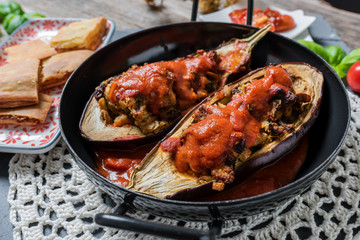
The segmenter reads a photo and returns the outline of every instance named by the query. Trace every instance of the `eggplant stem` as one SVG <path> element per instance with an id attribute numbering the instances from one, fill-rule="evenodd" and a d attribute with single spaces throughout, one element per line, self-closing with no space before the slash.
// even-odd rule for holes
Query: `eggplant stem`
<path id="1" fill-rule="evenodd" d="M 238 41 L 246 42 L 248 43 L 247 50 L 247 51 L 251 51 L 252 49 L 259 40 L 270 31 L 271 27 L 271 25 L 269 24 L 262 28 L 255 33 L 248 37 L 249 38 L 242 39 L 238 39 Z"/>

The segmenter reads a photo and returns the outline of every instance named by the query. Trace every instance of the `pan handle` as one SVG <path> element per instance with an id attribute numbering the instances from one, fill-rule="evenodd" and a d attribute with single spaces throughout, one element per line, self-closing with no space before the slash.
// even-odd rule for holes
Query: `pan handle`
<path id="1" fill-rule="evenodd" d="M 125 215 L 130 209 L 134 209 L 133 202 L 137 196 L 133 193 L 129 193 L 124 196 L 123 203 L 120 204 L 113 214 L 99 213 L 95 215 L 95 222 L 100 225 L 110 227 L 126 230 L 163 237 L 177 239 L 211 240 L 217 236 L 221 234 L 222 224 L 223 226 L 223 220 L 220 216 L 217 207 L 208 206 L 213 219 L 208 225 L 209 227 L 209 231 L 204 231 L 175 226 L 168 225 L 160 223 L 156 223 L 152 222 L 135 219 L 125 216 Z"/>
<path id="2" fill-rule="evenodd" d="M 208 232 L 199 230 L 184 228 L 185 227 L 172 226 L 160 223 L 149 222 L 115 214 L 110 214 L 100 213 L 95 215 L 95 222 L 100 225 L 117 228 L 125 230 L 134 231 L 134 232 L 148 234 L 163 237 L 177 239 L 183 239 L 210 240 L 215 239 L 216 235 L 221 231 L 221 225 L 219 230 L 217 227 L 211 229 Z"/>

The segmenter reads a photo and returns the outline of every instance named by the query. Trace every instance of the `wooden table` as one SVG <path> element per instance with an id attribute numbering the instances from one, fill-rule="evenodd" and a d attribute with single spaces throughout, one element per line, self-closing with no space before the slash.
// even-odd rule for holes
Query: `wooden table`
<path id="1" fill-rule="evenodd" d="M 109 1 L 95 0 L 64 0 L 60 2 L 55 0 L 16 0 L 26 11 L 42 13 L 48 17 L 72 17 L 87 18 L 99 16 L 104 16 L 114 21 L 118 30 L 133 28 L 146 28 L 171 23 L 189 21 L 191 16 L 192 0 L 164 0 L 163 8 L 152 8 L 145 4 L 145 0 L 113 0 Z M 360 14 L 358 14 L 334 8 L 322 0 L 301 0 L 303 1 L 289 0 L 285 1 L 281 0 L 266 0 L 271 5 L 275 5 L 288 10 L 303 9 L 306 14 L 318 14 L 323 16 L 331 25 L 342 38 L 343 40 L 351 49 L 360 48 L 360 27 L 355 27 L 360 21 Z M 0 2 L 7 2 L 4 0 L 0 0 Z M 4 40 L 3 36 L 0 40 Z"/>
<path id="2" fill-rule="evenodd" d="M 48 17 L 79 18 L 89 18 L 99 16 L 104 16 L 112 20 L 116 23 L 116 29 L 121 30 L 137 28 L 147 28 L 170 23 L 185 22 L 190 20 L 192 5 L 192 1 L 188 0 L 164 0 L 164 6 L 160 9 L 152 8 L 145 4 L 145 0 L 111 0 L 106 1 L 100 0 L 65 0 L 61 1 L 51 0 L 16 0 L 23 8 L 26 12 L 40 12 Z M 275 5 L 288 10 L 303 9 L 306 15 L 317 14 L 322 15 L 331 25 L 351 49 L 360 48 L 360 27 L 356 26 L 360 23 L 360 14 L 353 13 L 346 11 L 337 9 L 329 5 L 324 0 L 304 0 L 300 1 L 292 0 L 266 0 L 270 4 Z M 12 230 L 8 215 L 9 209 L 7 202 L 8 177 L 7 166 L 11 154 L 1 154 L 4 166 L 0 172 L 0 188 L 3 189 L 0 198 L 0 212 L 2 216 L 0 223 L 0 239 L 12 239 Z M 6 39 L 6 34 L 2 29 L 3 35 L 0 39 L 0 43 Z M 6 2 L 6 0 L 0 0 L 0 4 Z"/>

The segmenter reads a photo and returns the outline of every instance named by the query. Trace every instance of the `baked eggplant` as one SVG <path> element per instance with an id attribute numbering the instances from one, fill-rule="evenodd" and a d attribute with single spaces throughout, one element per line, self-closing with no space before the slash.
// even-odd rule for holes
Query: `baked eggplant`
<path id="1" fill-rule="evenodd" d="M 223 190 L 227 186 L 240 182 L 248 177 L 257 170 L 272 163 L 295 147 L 297 143 L 313 124 L 319 112 L 323 89 L 323 76 L 321 72 L 305 63 L 284 63 L 274 66 L 269 66 L 253 71 L 244 77 L 233 83 L 226 86 L 206 99 L 199 105 L 187 114 L 179 123 L 143 160 L 141 165 L 134 169 L 131 175 L 128 189 L 161 198 L 188 200 Z"/>
<path id="2" fill-rule="evenodd" d="M 87 140 L 96 144 L 114 147 L 127 143 L 135 142 L 140 140 L 153 139 L 171 129 L 186 112 L 212 93 L 224 85 L 230 75 L 240 74 L 245 75 L 249 69 L 251 51 L 255 44 L 269 31 L 270 25 L 243 39 L 233 39 L 213 50 L 207 52 L 200 50 L 195 54 L 169 61 L 162 61 L 139 66 L 135 65 L 125 72 L 104 81 L 98 86 L 85 107 L 80 123 L 81 135 Z"/>

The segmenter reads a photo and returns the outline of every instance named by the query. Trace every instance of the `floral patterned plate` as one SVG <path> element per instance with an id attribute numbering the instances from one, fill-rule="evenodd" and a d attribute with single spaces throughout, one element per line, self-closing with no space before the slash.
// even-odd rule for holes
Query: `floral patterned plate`
<path id="1" fill-rule="evenodd" d="M 60 137 L 60 129 L 58 115 L 58 110 L 60 97 L 63 86 L 51 88 L 41 92 L 52 96 L 54 100 L 44 123 L 33 126 L 27 126 L 4 124 L 0 124 L 0 152 L 21 153 L 43 153 L 48 151 L 56 145 Z M 37 39 L 41 39 L 47 42 L 57 33 L 60 28 L 74 21 L 84 20 L 85 19 L 71 18 L 34 18 L 24 23 L 4 42 L 0 46 L 0 67 L 8 63 L 8 57 L 5 52 L 5 48 L 32 40 Z M 114 22 L 107 20 L 107 31 L 99 48 L 105 46 L 110 40 L 115 28 Z"/>

